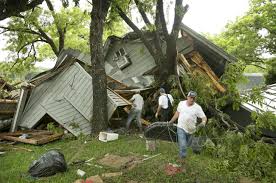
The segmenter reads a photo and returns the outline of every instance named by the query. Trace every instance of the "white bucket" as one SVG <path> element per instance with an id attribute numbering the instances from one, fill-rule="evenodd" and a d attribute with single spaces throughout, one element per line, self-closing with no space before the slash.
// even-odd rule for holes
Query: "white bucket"
<path id="1" fill-rule="evenodd" d="M 100 132 L 99 136 L 99 140 L 103 142 L 106 142 L 110 141 L 117 140 L 119 135 L 116 133 L 102 132 Z"/>

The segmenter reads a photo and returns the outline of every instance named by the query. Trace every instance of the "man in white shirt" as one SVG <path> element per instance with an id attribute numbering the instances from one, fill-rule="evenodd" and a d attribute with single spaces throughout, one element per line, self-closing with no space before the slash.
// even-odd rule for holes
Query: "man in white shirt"
<path id="1" fill-rule="evenodd" d="M 178 105 L 177 110 L 172 118 L 169 122 L 169 123 L 173 123 L 177 118 L 178 120 L 177 127 L 177 131 L 179 147 L 179 155 L 182 160 L 186 157 L 187 151 L 187 144 L 192 134 L 196 131 L 197 119 L 197 118 L 201 118 L 202 122 L 197 126 L 205 126 L 207 121 L 207 118 L 202 109 L 201 106 L 196 103 L 195 102 L 197 94 L 196 92 L 192 91 L 190 91 L 187 96 L 187 100 L 183 101 L 181 101 Z"/>
<path id="2" fill-rule="evenodd" d="M 133 119 L 136 118 L 137 124 L 139 128 L 140 132 L 142 132 L 141 116 L 144 103 L 143 97 L 141 96 L 139 91 L 137 91 L 136 94 L 134 94 L 130 100 L 133 103 L 132 108 L 129 114 L 128 115 L 128 116 L 126 127 L 128 131 L 130 126 L 130 125 Z"/>
<path id="3" fill-rule="evenodd" d="M 157 111 L 155 115 L 155 116 L 157 119 L 160 113 L 161 117 L 160 120 L 163 121 L 167 121 L 171 118 L 172 112 L 172 108 L 174 100 L 172 96 L 170 94 L 166 94 L 165 89 L 161 88 L 160 87 L 159 93 L 160 91 L 160 96 L 158 100 L 158 107 Z"/>

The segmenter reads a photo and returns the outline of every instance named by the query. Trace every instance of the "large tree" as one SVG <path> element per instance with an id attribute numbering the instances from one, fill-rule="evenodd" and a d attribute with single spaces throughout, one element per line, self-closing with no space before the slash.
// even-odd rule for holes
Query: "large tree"
<path id="1" fill-rule="evenodd" d="M 158 66 L 158 70 L 156 74 L 158 82 L 166 82 L 168 75 L 173 74 L 175 70 L 176 58 L 177 54 L 176 41 L 178 37 L 182 20 L 184 16 L 188 9 L 188 5 L 183 6 L 183 0 L 175 0 L 175 4 L 174 11 L 175 14 L 172 26 L 172 30 L 169 32 L 167 24 L 165 19 L 164 8 L 164 4 L 163 0 L 151 1 L 149 0 L 145 1 L 137 0 L 133 0 L 146 26 L 144 31 L 138 28 L 132 20 L 127 16 L 127 12 L 124 11 L 119 4 L 114 3 L 116 9 L 121 18 L 125 21 L 140 38 L 148 50 L 151 55 L 154 59 L 157 66 Z M 151 33 L 155 36 L 153 42 L 148 39 L 146 35 L 149 31 Z M 154 18 L 154 22 L 149 21 Z M 163 51 L 162 47 L 165 47 L 165 51 Z M 151 16 L 153 12 L 154 16 Z"/>
<path id="2" fill-rule="evenodd" d="M 233 22 L 228 23 L 225 29 L 222 33 L 211 38 L 219 45 L 242 61 L 248 65 L 254 65 L 258 67 L 264 67 L 264 64 L 267 60 L 264 54 L 271 55 L 276 55 L 276 28 L 275 24 L 276 12 L 276 0 L 250 0 L 250 7 L 244 16 L 239 17 Z"/>
<path id="3" fill-rule="evenodd" d="M 90 37 L 90 41 L 91 63 L 92 67 L 91 74 L 92 78 L 93 94 L 93 109 L 91 123 L 92 121 L 92 132 L 97 132 L 106 128 L 108 124 L 107 111 L 107 91 L 106 76 L 104 64 L 103 47 L 103 31 L 106 19 L 110 5 L 110 0 L 93 0 L 93 6 L 91 14 Z"/>
<path id="4" fill-rule="evenodd" d="M 7 43 L 6 50 L 10 51 L 12 56 L 12 60 L 18 62 L 27 62 L 31 63 L 35 61 L 56 58 L 62 49 L 66 47 L 78 48 L 82 51 L 89 52 L 89 46 L 88 42 L 89 34 L 89 21 L 90 19 L 88 14 L 77 7 L 69 8 L 61 8 L 60 10 L 56 10 L 50 0 L 45 0 L 46 4 L 46 7 L 38 7 L 33 10 L 22 13 L 25 18 L 17 17 L 12 17 L 6 25 L 0 26 L 1 33 L 7 38 Z"/>
<path id="5" fill-rule="evenodd" d="M 32 10 L 20 14 L 25 17 L 12 17 L 5 23 L 0 24 L 0 34 L 2 33 L 7 40 L 6 50 L 10 52 L 8 60 L 16 64 L 12 70 L 14 71 L 25 70 L 23 68 L 30 68 L 35 62 L 50 59 L 55 60 L 55 59 L 63 48 L 69 48 L 77 49 L 83 52 L 89 52 L 89 31 L 90 17 L 88 12 L 78 7 L 74 7 L 65 5 L 60 8 L 54 8 L 59 6 L 57 6 L 49 0 L 45 0 L 44 6 L 39 6 Z M 104 31 L 104 38 L 111 34 L 122 34 L 125 30 L 122 25 L 121 21 L 116 20 L 108 22 L 106 29 Z"/>

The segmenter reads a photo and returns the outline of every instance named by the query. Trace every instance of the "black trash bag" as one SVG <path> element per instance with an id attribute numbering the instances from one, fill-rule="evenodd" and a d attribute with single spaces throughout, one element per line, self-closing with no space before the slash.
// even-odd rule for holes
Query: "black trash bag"
<path id="1" fill-rule="evenodd" d="M 56 150 L 51 150 L 43 155 L 37 160 L 33 161 L 28 171 L 29 174 L 34 177 L 45 177 L 53 175 L 59 172 L 65 172 L 67 169 L 67 165 L 65 160 L 64 155 Z"/>

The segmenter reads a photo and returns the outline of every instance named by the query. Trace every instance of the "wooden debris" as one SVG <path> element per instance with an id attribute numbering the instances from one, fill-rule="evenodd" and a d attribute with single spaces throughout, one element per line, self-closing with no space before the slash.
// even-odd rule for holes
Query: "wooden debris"
<path id="1" fill-rule="evenodd" d="M 195 51 L 190 54 L 189 55 L 189 61 L 187 60 L 183 54 L 178 54 L 178 64 L 182 66 L 185 70 L 187 73 L 194 74 L 198 73 L 201 75 L 206 76 L 213 85 L 215 89 L 223 93 L 224 92 L 227 90 L 219 83 L 219 79 L 210 67 L 199 53 Z M 190 60 L 190 64 L 189 62 Z"/>
<path id="2" fill-rule="evenodd" d="M 15 132 L 17 129 L 17 125 L 18 121 L 20 118 L 23 111 L 23 109 L 25 105 L 29 91 L 28 89 L 21 89 L 20 94 L 19 102 L 17 103 L 16 110 L 13 120 L 10 130 L 11 132 Z"/>
<path id="3" fill-rule="evenodd" d="M 224 92 L 227 90 L 219 83 L 219 79 L 212 70 L 209 66 L 204 60 L 202 56 L 197 52 L 194 52 L 190 55 L 192 55 L 191 58 L 192 61 L 207 74 L 218 91 L 219 90 L 220 92 Z"/>
<path id="4" fill-rule="evenodd" d="M 141 161 L 145 161 L 156 157 L 162 154 L 160 153 L 155 155 L 154 155 L 146 158 Z"/>
<path id="5" fill-rule="evenodd" d="M 8 133 L 4 133 L 0 134 L 0 138 L 3 139 L 17 142 L 21 142 L 29 144 L 38 145 L 45 144 L 52 141 L 56 140 L 62 137 L 63 133 L 55 134 L 51 133 L 53 132 L 45 131 L 40 131 L 34 132 L 22 131 L 20 132 Z M 24 134 L 27 134 L 31 137 L 29 138 L 25 139 L 23 138 L 18 137 Z"/>
<path id="6" fill-rule="evenodd" d="M 17 100 L 10 100 L 4 99 L 0 99 L 0 116 L 1 114 L 4 115 L 12 115 L 14 114 L 16 110 Z"/>
<path id="7" fill-rule="evenodd" d="M 123 175 L 123 173 L 121 172 L 114 172 L 112 173 L 103 173 L 101 176 L 105 178 L 107 178 L 119 176 Z"/>

